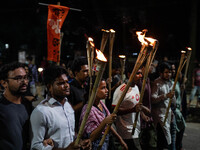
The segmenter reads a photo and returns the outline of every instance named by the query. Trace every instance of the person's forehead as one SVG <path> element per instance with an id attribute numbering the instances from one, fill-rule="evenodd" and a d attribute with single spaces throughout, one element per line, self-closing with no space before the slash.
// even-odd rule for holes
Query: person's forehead
<path id="1" fill-rule="evenodd" d="M 25 75 L 26 73 L 24 68 L 20 67 L 21 68 L 16 68 L 16 69 L 8 72 L 8 75 L 13 75 L 14 76 L 21 75 Z"/>
<path id="2" fill-rule="evenodd" d="M 170 72 L 170 71 L 167 67 L 166 69 L 165 67 L 164 72 Z"/>
<path id="3" fill-rule="evenodd" d="M 62 74 L 60 77 L 56 78 L 56 81 L 67 80 L 69 79 L 67 78 L 66 74 Z"/>
<path id="4" fill-rule="evenodd" d="M 99 87 L 103 87 L 106 86 L 106 82 L 104 80 L 100 82 Z"/>
<path id="5" fill-rule="evenodd" d="M 86 64 L 87 65 L 82 65 L 81 68 L 83 70 L 88 69 L 88 65 Z"/>

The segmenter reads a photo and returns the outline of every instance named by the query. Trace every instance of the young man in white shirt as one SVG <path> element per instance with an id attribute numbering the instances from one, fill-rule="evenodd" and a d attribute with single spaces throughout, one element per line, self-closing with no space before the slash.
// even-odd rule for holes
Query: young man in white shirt
<path id="1" fill-rule="evenodd" d="M 52 149 L 56 150 L 79 149 L 80 147 L 85 148 L 90 148 L 91 144 L 89 140 L 86 140 L 80 143 L 80 145 L 76 147 L 74 146 L 75 126 L 74 111 L 71 105 L 70 105 L 66 96 L 70 94 L 70 87 L 68 82 L 67 73 L 65 69 L 59 66 L 51 66 L 45 70 L 44 75 L 44 81 L 48 89 L 50 98 L 44 100 L 36 107 L 32 113 L 31 118 L 31 124 L 33 135 L 33 137 L 31 145 L 31 149 L 46 150 L 52 150 Z M 48 139 L 46 145 L 45 147 L 43 143 L 44 139 Z M 53 145 L 52 143 L 53 140 Z"/>

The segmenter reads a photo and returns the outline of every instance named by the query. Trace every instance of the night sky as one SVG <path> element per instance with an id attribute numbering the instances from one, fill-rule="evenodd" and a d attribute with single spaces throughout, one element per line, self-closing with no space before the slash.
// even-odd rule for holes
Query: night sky
<path id="1" fill-rule="evenodd" d="M 180 51 L 187 46 L 195 46 L 196 58 L 200 55 L 198 48 L 199 34 L 200 32 L 198 28 L 199 23 L 199 11 L 193 11 L 191 0 L 141 0 L 137 1 L 133 0 L 103 0 L 99 1 L 95 0 L 61 0 L 61 5 L 83 10 L 82 12 L 78 12 L 70 10 L 62 28 L 62 32 L 64 32 L 64 36 L 62 44 L 61 60 L 73 59 L 75 51 L 82 51 L 85 55 L 86 51 L 85 47 L 86 41 L 85 35 L 92 37 L 97 48 L 99 48 L 102 34 L 101 29 L 114 29 L 116 32 L 116 37 L 113 50 L 114 57 L 122 53 L 130 57 L 134 52 L 139 52 L 141 46 L 135 34 L 136 31 L 140 31 L 143 29 L 148 29 L 146 36 L 156 38 L 159 42 L 159 48 L 156 57 L 160 58 L 166 56 L 170 59 L 176 59 L 180 57 Z M 27 54 L 36 55 L 36 61 L 40 61 L 42 57 L 47 55 L 47 47 L 46 26 L 48 11 L 47 7 L 38 5 L 38 2 L 56 4 L 56 1 L 50 0 L 42 0 L 38 1 L 32 0 L 20 0 L 16 1 L 9 1 L 5 2 L 5 5 L 1 5 L 0 14 L 1 19 L 0 30 L 0 57 L 4 62 L 8 57 L 14 60 L 17 59 L 17 52 L 20 50 L 26 50 Z M 197 8 L 199 8 L 199 0 L 192 0 Z M 4 49 L 4 43 L 9 43 L 9 49 Z M 191 16 L 195 16 L 197 18 L 192 18 Z M 192 39 L 193 33 L 196 33 Z M 193 28 L 196 24 L 197 28 Z"/>

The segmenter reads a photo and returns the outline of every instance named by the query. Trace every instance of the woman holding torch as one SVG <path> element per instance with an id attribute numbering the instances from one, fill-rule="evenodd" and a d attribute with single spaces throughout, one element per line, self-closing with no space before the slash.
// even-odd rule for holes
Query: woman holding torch
<path id="1" fill-rule="evenodd" d="M 106 86 L 106 82 L 103 78 L 100 82 L 99 87 L 98 86 L 96 97 L 90 113 L 87 120 L 84 130 L 83 134 L 84 138 L 90 138 L 92 142 L 92 149 L 95 150 L 96 150 L 98 146 L 103 134 L 104 134 L 105 127 L 109 124 L 113 123 L 116 119 L 116 114 L 110 114 L 110 113 L 106 106 L 101 100 L 106 98 L 108 95 L 108 90 Z M 118 138 L 123 147 L 128 148 L 123 140 L 112 127 L 111 129 L 112 133 Z M 107 150 L 108 148 L 109 139 L 109 135 L 107 135 L 106 139 L 102 147 L 102 150 Z M 82 110 L 81 116 L 80 119 L 80 124 L 83 119 L 83 117 L 87 108 L 87 104 L 85 104 Z M 87 96 L 86 99 L 88 99 Z"/>

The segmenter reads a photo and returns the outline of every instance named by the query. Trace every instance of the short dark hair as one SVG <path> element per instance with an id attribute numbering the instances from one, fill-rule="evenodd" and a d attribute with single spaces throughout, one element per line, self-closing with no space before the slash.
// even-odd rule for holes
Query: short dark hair
<path id="1" fill-rule="evenodd" d="M 57 78 L 64 74 L 68 75 L 67 74 L 67 70 L 61 66 L 53 65 L 51 66 L 46 69 L 45 70 L 43 74 L 43 78 L 45 85 L 50 84 L 52 84 L 55 80 Z"/>
<path id="2" fill-rule="evenodd" d="M 158 69 L 159 73 L 163 73 L 165 69 L 167 69 L 171 70 L 171 65 L 167 62 L 163 62 L 158 65 Z"/>
<path id="3" fill-rule="evenodd" d="M 8 72 L 11 71 L 12 71 L 18 68 L 25 68 L 25 65 L 23 63 L 15 62 L 11 62 L 13 63 L 9 63 L 4 65 L 0 68 L 0 80 L 6 80 L 8 77 Z"/>
<path id="4" fill-rule="evenodd" d="M 79 72 L 81 70 L 81 66 L 86 65 L 88 65 L 87 59 L 84 57 L 80 57 L 78 58 L 77 58 L 73 61 L 72 68 L 71 68 L 74 75 L 75 75 L 75 72 Z"/>
<path id="5" fill-rule="evenodd" d="M 128 77 L 128 73 L 130 73 L 131 74 L 133 70 L 133 69 L 135 66 L 135 62 L 130 62 L 126 64 L 125 73 Z"/>

